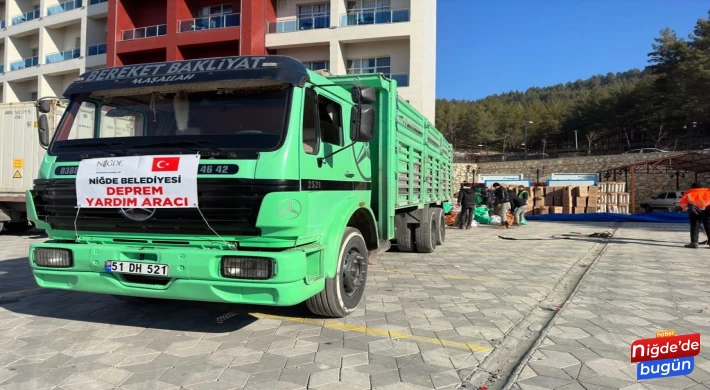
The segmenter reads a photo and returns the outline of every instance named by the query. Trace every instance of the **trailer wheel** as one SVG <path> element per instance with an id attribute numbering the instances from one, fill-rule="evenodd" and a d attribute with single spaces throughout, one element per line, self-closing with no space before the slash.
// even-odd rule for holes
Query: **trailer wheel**
<path id="1" fill-rule="evenodd" d="M 436 226 L 437 234 L 436 245 L 443 245 L 445 238 L 446 225 L 445 218 L 443 211 L 444 210 L 440 208 L 436 208 L 434 212 L 434 217 L 437 222 Z"/>
<path id="2" fill-rule="evenodd" d="M 415 252 L 414 237 L 414 231 L 410 226 L 405 224 L 403 229 L 397 229 L 396 232 L 397 247 L 400 252 Z"/>
<path id="3" fill-rule="evenodd" d="M 362 298 L 366 284 L 368 263 L 368 251 L 365 240 L 360 231 L 349 226 L 345 231 L 341 245 L 337 265 L 337 273 L 335 277 L 326 279 L 323 291 L 307 300 L 306 304 L 310 311 L 317 315 L 329 317 L 345 317 L 356 309 Z"/>
<path id="4" fill-rule="evenodd" d="M 415 229 L 415 241 L 417 252 L 422 253 L 432 253 L 435 249 L 437 241 L 438 233 L 436 228 L 437 224 L 435 217 L 435 213 L 429 210 L 428 213 L 427 218 L 422 218 L 421 222 Z"/>

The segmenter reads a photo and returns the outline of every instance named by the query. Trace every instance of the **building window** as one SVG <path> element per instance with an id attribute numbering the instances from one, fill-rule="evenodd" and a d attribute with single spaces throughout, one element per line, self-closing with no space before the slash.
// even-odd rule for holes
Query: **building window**
<path id="1" fill-rule="evenodd" d="M 314 61 L 310 62 L 305 62 L 304 65 L 305 65 L 307 69 L 314 71 L 321 70 L 328 70 L 329 68 L 329 61 Z"/>
<path id="2" fill-rule="evenodd" d="M 328 3 L 319 4 L 301 5 L 298 9 L 298 30 L 304 30 L 330 28 L 330 4 Z"/>
<path id="3" fill-rule="evenodd" d="M 199 17 L 217 16 L 222 15 L 229 14 L 233 13 L 232 4 L 228 3 L 223 4 L 215 5 L 207 7 L 201 7 L 199 10 Z"/>
<path id="4" fill-rule="evenodd" d="M 348 12 L 368 12 L 387 11 L 391 9 L 391 0 L 347 0 L 347 8 Z"/>
<path id="5" fill-rule="evenodd" d="M 382 73 L 389 77 L 391 73 L 391 62 L 390 57 L 381 57 L 377 58 L 357 59 L 347 61 L 347 74 L 353 74 Z"/>
<path id="6" fill-rule="evenodd" d="M 38 93 L 36 92 L 32 92 L 30 97 L 30 101 L 34 101 L 38 100 Z"/>

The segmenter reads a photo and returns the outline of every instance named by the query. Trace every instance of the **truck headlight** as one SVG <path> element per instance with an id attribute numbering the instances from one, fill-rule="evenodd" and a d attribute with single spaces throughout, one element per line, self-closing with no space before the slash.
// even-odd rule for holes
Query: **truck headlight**
<path id="1" fill-rule="evenodd" d="M 36 265 L 44 267 L 59 268 L 69 268 L 73 266 L 73 259 L 72 252 L 66 249 L 46 248 L 37 248 L 34 252 L 34 261 Z"/>
<path id="2" fill-rule="evenodd" d="M 270 279 L 273 275 L 274 263 L 274 259 L 270 258 L 230 256 L 226 256 L 221 258 L 221 275 L 227 278 L 240 279 L 261 280 Z"/>

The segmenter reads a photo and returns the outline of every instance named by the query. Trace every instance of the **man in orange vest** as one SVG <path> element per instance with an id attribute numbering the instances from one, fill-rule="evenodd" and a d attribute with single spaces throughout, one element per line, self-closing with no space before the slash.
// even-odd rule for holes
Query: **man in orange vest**
<path id="1" fill-rule="evenodd" d="M 693 183 L 690 190 L 686 191 L 676 207 L 688 213 L 690 221 L 690 229 L 691 243 L 684 246 L 688 248 L 698 248 L 699 232 L 701 223 L 705 232 L 710 233 L 710 189 L 706 188 L 701 188 L 699 184 Z"/>

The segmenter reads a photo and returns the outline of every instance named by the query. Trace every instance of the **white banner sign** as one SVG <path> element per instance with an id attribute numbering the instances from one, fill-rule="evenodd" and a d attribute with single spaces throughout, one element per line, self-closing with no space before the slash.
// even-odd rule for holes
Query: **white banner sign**
<path id="1" fill-rule="evenodd" d="M 83 208 L 198 208 L 197 185 L 197 176 L 200 158 L 199 154 L 172 156 L 139 156 L 104 158 L 81 160 L 76 177 L 77 206 Z"/>

